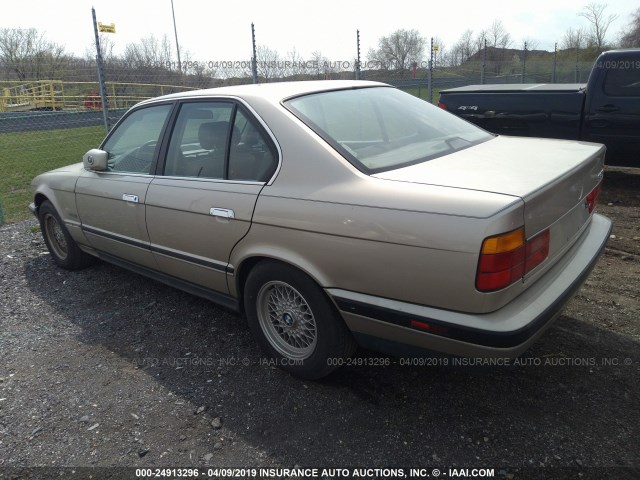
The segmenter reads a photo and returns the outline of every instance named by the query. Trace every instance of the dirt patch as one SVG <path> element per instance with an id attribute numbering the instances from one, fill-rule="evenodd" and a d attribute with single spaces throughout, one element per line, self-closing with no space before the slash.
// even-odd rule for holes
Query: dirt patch
<path id="1" fill-rule="evenodd" d="M 0 227 L 0 478 L 71 477 L 72 472 L 61 467 L 87 467 L 92 477 L 135 478 L 133 471 L 113 470 L 105 467 L 291 467 L 344 468 L 365 467 L 494 468 L 498 478 L 636 478 L 639 465 L 640 305 L 640 171 L 609 168 L 606 173 L 598 211 L 614 219 L 613 239 L 593 272 L 556 324 L 535 344 L 518 365 L 489 367 L 438 363 L 406 365 L 395 357 L 370 365 L 344 367 L 321 382 L 302 382 L 271 366 L 256 347 L 242 319 L 210 303 L 104 263 L 74 274 L 56 268 L 49 258 L 34 220 Z M 382 358 L 377 354 L 361 350 L 358 359 Z"/>

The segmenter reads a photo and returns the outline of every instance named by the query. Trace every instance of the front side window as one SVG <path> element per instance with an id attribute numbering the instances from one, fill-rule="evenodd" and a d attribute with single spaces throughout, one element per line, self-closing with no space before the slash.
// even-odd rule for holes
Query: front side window
<path id="1" fill-rule="evenodd" d="M 156 152 L 163 127 L 171 110 L 172 105 L 167 104 L 143 108 L 134 111 L 121 122 L 107 139 L 101 149 L 109 153 L 108 171 L 141 174 L 149 174 Z"/>
<path id="2" fill-rule="evenodd" d="M 285 101 L 284 105 L 336 149 L 360 170 L 370 174 L 402 167 L 440 157 L 491 139 L 493 135 L 416 97 L 390 87 L 372 87 L 310 94 Z"/>

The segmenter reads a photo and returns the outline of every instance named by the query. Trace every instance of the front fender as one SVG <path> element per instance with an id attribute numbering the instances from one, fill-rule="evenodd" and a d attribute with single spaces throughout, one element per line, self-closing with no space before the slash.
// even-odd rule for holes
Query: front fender
<path id="1" fill-rule="evenodd" d="M 80 243 L 87 243 L 80 228 L 81 222 L 77 209 L 75 195 L 75 186 L 78 176 L 77 171 L 59 170 L 55 170 L 40 175 L 33 179 L 31 186 L 33 192 L 34 204 L 33 202 L 34 209 L 33 213 L 37 215 L 39 208 L 43 201 L 48 200 L 54 207 L 66 226 L 73 238 Z"/>

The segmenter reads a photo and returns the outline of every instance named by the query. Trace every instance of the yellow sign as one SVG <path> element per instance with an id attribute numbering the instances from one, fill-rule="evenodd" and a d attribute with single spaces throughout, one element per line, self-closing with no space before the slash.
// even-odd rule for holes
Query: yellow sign
<path id="1" fill-rule="evenodd" d="M 109 25 L 104 25 L 100 22 L 98 22 L 98 29 L 100 32 L 111 33 L 116 33 L 115 25 L 116 24 L 112 23 Z"/>
<path id="2" fill-rule="evenodd" d="M 432 51 L 433 50 L 435 52 L 439 51 L 439 45 L 433 45 Z"/>

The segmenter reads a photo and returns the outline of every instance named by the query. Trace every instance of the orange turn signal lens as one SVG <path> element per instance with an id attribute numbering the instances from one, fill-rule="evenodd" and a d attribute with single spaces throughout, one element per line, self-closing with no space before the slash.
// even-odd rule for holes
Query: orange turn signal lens
<path id="1" fill-rule="evenodd" d="M 525 245 L 525 237 L 524 226 L 518 229 L 501 235 L 490 237 L 484 240 L 482 246 L 481 253 L 488 255 L 498 254 L 513 251 Z"/>

